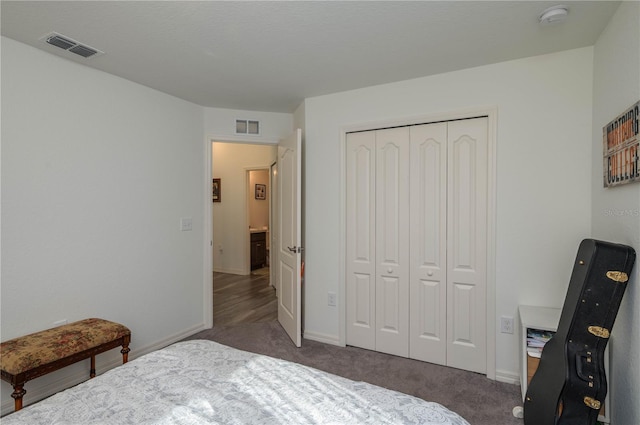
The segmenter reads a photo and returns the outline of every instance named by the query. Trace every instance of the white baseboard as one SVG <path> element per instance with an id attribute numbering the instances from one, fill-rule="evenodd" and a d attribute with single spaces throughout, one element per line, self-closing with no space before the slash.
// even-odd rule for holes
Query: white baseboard
<path id="1" fill-rule="evenodd" d="M 520 379 L 519 374 L 513 372 L 501 370 L 496 370 L 496 381 L 515 385 L 520 385 Z"/>
<path id="2" fill-rule="evenodd" d="M 48 383 L 39 385 L 34 381 L 27 381 L 24 388 L 28 391 L 24 399 L 24 405 L 32 404 L 50 396 L 87 380 L 88 376 L 87 370 L 83 370 L 68 374 L 61 378 Z M 190 336 L 202 330 L 208 329 L 204 324 L 200 324 L 143 347 L 137 347 L 129 352 L 129 360 L 131 360 L 157 350 L 165 347 Z M 99 375 L 122 364 L 121 359 L 117 358 L 113 360 L 99 365 L 96 369 L 96 374 Z M 14 411 L 14 399 L 10 399 L 1 404 L 0 411 L 0 415 L 4 416 Z M 7 388 L 12 388 L 9 384 Z"/>
<path id="3" fill-rule="evenodd" d="M 236 269 L 216 268 L 214 267 L 212 272 L 229 274 L 240 275 L 248 275 L 251 273 L 243 269 Z"/>
<path id="4" fill-rule="evenodd" d="M 145 347 L 136 348 L 135 354 L 133 350 L 128 354 L 130 359 L 136 358 L 149 353 L 165 347 L 174 343 L 197 333 L 208 328 L 202 323 L 187 329 L 163 339 L 154 343 L 144 346 Z"/>
<path id="5" fill-rule="evenodd" d="M 309 331 L 305 331 L 303 337 L 306 339 L 338 346 L 344 346 L 340 342 L 338 336 Z"/>

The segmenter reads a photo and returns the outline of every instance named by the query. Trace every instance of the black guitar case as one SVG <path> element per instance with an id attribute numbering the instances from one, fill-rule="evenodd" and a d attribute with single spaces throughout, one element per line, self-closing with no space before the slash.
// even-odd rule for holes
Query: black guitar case
<path id="1" fill-rule="evenodd" d="M 528 387 L 524 404 L 524 425 L 592 425 L 596 423 L 599 411 L 607 393 L 607 384 L 604 365 L 604 353 L 635 259 L 635 251 L 628 246 L 589 239 L 584 239 L 579 247 L 557 331 L 544 347 L 539 366 Z"/>

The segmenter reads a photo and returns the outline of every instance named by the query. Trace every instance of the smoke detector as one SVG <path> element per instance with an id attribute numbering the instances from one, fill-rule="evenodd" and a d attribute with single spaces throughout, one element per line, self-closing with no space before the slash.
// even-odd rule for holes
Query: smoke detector
<path id="1" fill-rule="evenodd" d="M 567 6 L 561 5 L 557 5 L 544 10 L 539 16 L 538 20 L 541 25 L 549 25 L 563 23 L 566 19 L 568 15 L 569 10 Z"/>
<path id="2" fill-rule="evenodd" d="M 94 56 L 103 54 L 105 53 L 99 50 L 78 42 L 67 36 L 54 32 L 52 32 L 39 39 L 51 45 L 62 49 L 78 55 L 84 58 L 88 58 Z"/>

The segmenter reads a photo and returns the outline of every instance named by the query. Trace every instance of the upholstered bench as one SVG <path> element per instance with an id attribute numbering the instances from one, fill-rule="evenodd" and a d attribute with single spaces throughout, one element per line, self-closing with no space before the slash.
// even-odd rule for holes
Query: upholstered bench
<path id="1" fill-rule="evenodd" d="M 123 364 L 128 361 L 129 346 L 131 333 L 128 328 L 120 324 L 97 318 L 90 318 L 10 340 L 0 344 L 0 357 L 1 379 L 11 384 L 14 389 L 12 396 L 15 400 L 15 411 L 20 410 L 22 406 L 22 398 L 26 392 L 23 387 L 25 382 L 44 375 L 87 358 L 91 359 L 90 379 L 95 376 L 95 355 L 122 345 Z"/>

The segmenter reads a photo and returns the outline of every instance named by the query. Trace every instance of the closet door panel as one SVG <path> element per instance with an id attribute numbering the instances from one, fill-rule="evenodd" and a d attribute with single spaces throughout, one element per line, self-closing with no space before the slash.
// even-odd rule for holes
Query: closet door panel
<path id="1" fill-rule="evenodd" d="M 456 307 L 452 314 L 454 315 L 453 322 L 454 327 L 453 334 L 453 339 L 455 344 L 465 345 L 473 348 L 473 329 L 471 325 L 474 314 L 474 310 L 475 304 L 474 300 L 475 296 L 474 285 L 467 285 L 458 283 L 453 285 L 453 303 Z"/>
<path id="2" fill-rule="evenodd" d="M 447 332 L 448 336 L 447 365 L 482 373 L 486 371 L 486 272 L 487 172 L 487 122 L 486 117 L 452 122 L 448 126 L 448 216 L 447 231 L 448 235 L 447 258 Z"/>
<path id="3" fill-rule="evenodd" d="M 406 310 L 406 306 L 400 305 L 401 301 L 401 284 L 400 279 L 390 276 L 383 276 L 379 279 L 378 294 L 380 294 L 383 301 L 380 305 L 382 307 L 378 316 L 379 320 L 378 324 L 379 332 L 390 335 L 390 338 L 397 338 L 402 331 L 401 316 L 401 311 Z"/>
<path id="4" fill-rule="evenodd" d="M 347 152 L 346 159 L 347 165 L 346 216 L 346 255 L 347 259 L 346 300 L 346 317 L 347 321 L 346 338 L 347 344 L 368 349 L 375 349 L 375 302 L 376 298 L 375 249 L 375 165 L 375 131 L 359 133 L 347 134 Z"/>
<path id="5" fill-rule="evenodd" d="M 410 127 L 410 178 L 411 182 L 410 207 L 410 357 L 439 364 L 446 364 L 446 295 L 446 221 L 447 195 L 446 191 L 447 171 L 446 165 L 447 151 L 447 122 Z"/>
<path id="6" fill-rule="evenodd" d="M 409 348 L 408 338 L 409 274 L 409 229 L 407 224 L 409 217 L 409 171 L 407 165 L 409 161 L 409 129 L 405 127 L 376 131 L 376 226 L 375 230 L 376 240 L 376 328 L 376 351 L 408 357 Z"/>

